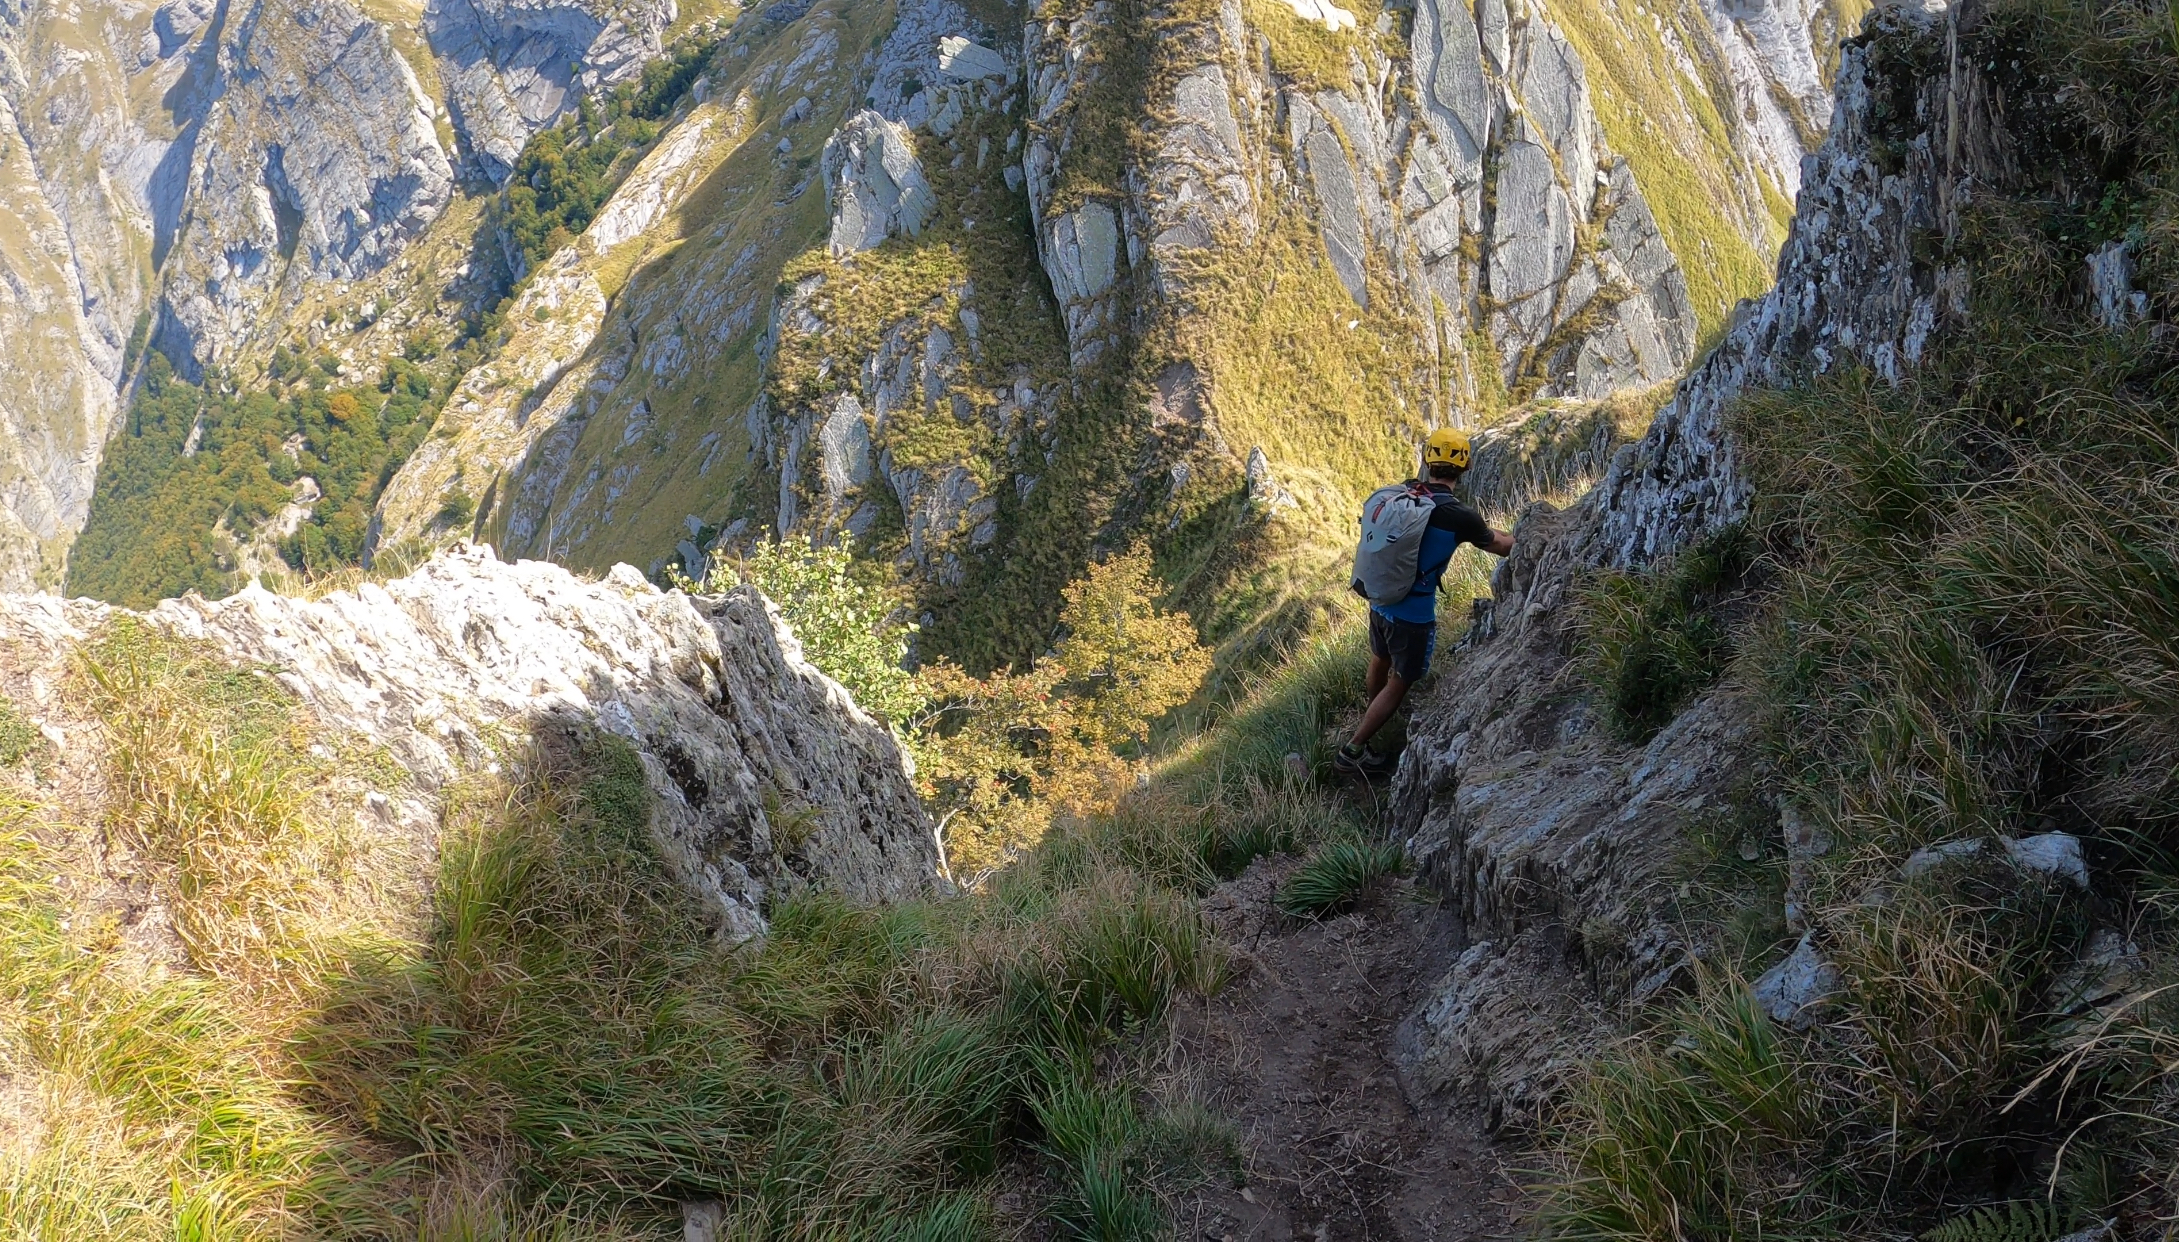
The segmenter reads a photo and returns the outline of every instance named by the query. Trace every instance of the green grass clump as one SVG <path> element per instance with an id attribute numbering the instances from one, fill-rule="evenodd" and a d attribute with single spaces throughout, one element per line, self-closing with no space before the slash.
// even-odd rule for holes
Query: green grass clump
<path id="1" fill-rule="evenodd" d="M 1727 627 L 1718 610 L 1723 597 L 1738 587 L 1749 566 L 1750 550 L 1743 531 L 1733 528 L 1664 563 L 1643 570 L 1598 572 L 1583 585 L 1579 600 L 1586 677 L 1599 696 L 1606 720 L 1623 740 L 1644 741 L 1669 722 L 1689 699 L 1720 677 L 1732 652 Z"/>
<path id="2" fill-rule="evenodd" d="M 1031 1101 L 1046 1153 L 1067 1178 L 1068 1192 L 1054 1213 L 1064 1236 L 1106 1242 L 1132 1242 L 1169 1236 L 1169 1222 L 1157 1192 L 1182 1186 L 1214 1173 L 1234 1174 L 1239 1168 L 1239 1140 L 1231 1126 L 1199 1106 L 1185 1105 L 1146 1116 L 1124 1085 L 1100 1084 L 1081 1064 L 1047 1060 L 1039 1065 L 1041 1092 Z"/>
<path id="3" fill-rule="evenodd" d="M 38 750 L 43 744 L 44 740 L 38 729 L 10 702 L 0 699 L 0 768 L 13 767 Z"/>
<path id="4" fill-rule="evenodd" d="M 1281 911 L 1293 917 L 1317 918 L 1346 910 L 1361 901 L 1381 879 L 1404 872 L 1405 862 L 1403 848 L 1395 842 L 1349 840 L 1332 841 L 1312 853 L 1281 887 L 1275 901 Z"/>

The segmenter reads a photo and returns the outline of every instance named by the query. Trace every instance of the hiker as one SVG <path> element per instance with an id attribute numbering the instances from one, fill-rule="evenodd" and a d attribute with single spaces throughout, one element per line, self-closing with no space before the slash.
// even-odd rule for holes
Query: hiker
<path id="1" fill-rule="evenodd" d="M 1333 757 L 1336 771 L 1367 776 L 1392 770 L 1398 759 L 1369 750 L 1368 743 L 1400 706 L 1411 687 L 1429 672 L 1436 630 L 1436 599 L 1442 578 L 1458 546 L 1465 541 L 1501 558 L 1511 552 L 1512 535 L 1495 530 L 1475 511 L 1454 498 L 1453 487 L 1470 463 L 1470 439 L 1465 431 L 1444 427 L 1429 434 L 1423 447 L 1423 478 L 1378 490 L 1364 505 L 1352 587 L 1370 601 L 1370 661 L 1365 685 L 1371 700 L 1353 735 Z"/>

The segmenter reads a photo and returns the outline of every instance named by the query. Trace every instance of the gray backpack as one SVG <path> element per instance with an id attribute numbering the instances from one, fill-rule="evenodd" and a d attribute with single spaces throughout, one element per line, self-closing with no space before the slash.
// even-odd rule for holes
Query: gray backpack
<path id="1" fill-rule="evenodd" d="M 1408 598 L 1416 584 L 1421 544 L 1438 499 L 1424 484 L 1413 483 L 1387 486 L 1372 493 L 1363 506 L 1360 522 L 1360 539 L 1354 559 L 1352 589 L 1375 605 L 1390 606 Z"/>

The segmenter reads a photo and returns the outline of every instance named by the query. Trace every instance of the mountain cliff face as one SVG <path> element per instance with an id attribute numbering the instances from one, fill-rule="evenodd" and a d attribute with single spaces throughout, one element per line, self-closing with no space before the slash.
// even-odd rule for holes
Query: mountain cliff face
<path id="1" fill-rule="evenodd" d="M 1677 377 L 1738 298 L 1762 289 L 1807 145 L 1819 134 L 1835 40 L 1860 14 L 1833 6 L 1445 5 L 1396 10 L 1247 2 L 966 9 L 943 3 L 774 5 L 722 22 L 672 5 L 429 4 L 416 13 L 290 0 L 221 8 L 175 2 L 152 14 L 86 9 L 66 28 L 77 52 L 21 61 L 8 101 L 40 99 L 77 69 L 109 79 L 107 176 L 59 160 L 63 136 L 23 123 L 43 211 L 91 221 L 84 186 L 105 186 L 113 245 L 68 244 L 46 284 L 95 263 L 111 293 L 41 301 L 40 337 L 77 343 L 19 364 L 86 375 L 72 406 L 53 383 L 19 416 L 16 516 L 47 549 L 15 581 L 51 581 L 88 501 L 84 482 L 132 384 L 131 323 L 188 378 L 245 391 L 293 381 L 289 353 L 350 384 L 475 336 L 483 352 L 424 364 L 450 386 L 438 424 L 383 486 L 369 540 L 380 551 L 481 535 L 514 552 L 599 569 L 621 560 L 688 569 L 765 531 L 845 532 L 914 587 L 932 648 L 983 663 L 1040 649 L 1061 586 L 1098 550 L 1148 536 L 1195 605 L 1248 597 L 1214 628 L 1227 637 L 1301 604 L 1331 561 L 1332 528 L 1355 490 L 1401 469 L 1415 430 L 1537 399 L 1598 398 Z M 537 252 L 511 249 L 502 190 L 531 138 L 655 63 L 676 42 L 711 51 L 601 199 Z M 27 9 L 9 27 L 21 47 L 62 42 L 60 16 Z M 550 195 L 546 160 L 510 190 Z M 203 538 L 249 542 L 246 521 Z"/>
<path id="2" fill-rule="evenodd" d="M 1641 1008 L 1738 968 L 1690 875 L 1711 849 L 1738 848 L 1740 859 L 1777 859 L 1779 931 L 1795 948 L 1755 983 L 1753 996 L 1775 1019 L 1803 1030 L 1840 979 L 1825 936 L 1848 939 L 1852 912 L 1883 904 L 1891 880 L 1869 881 L 1873 844 L 1847 842 L 1845 820 L 1814 809 L 1829 791 L 1796 789 L 1781 771 L 1792 744 L 1776 736 L 1781 712 L 1755 674 L 1725 677 L 1667 715 L 1649 737 L 1633 742 L 1612 728 L 1599 695 L 1582 692 L 1599 574 L 1670 572 L 1675 558 L 1718 556 L 1717 541 L 1745 538 L 1758 487 L 1731 413 L 1763 392 L 1805 387 L 1837 374 L 1908 388 L 1942 341 L 1966 331 L 1978 266 L 1998 307 L 2010 305 L 2003 259 L 1969 239 L 2024 200 L 2046 205 L 2072 170 L 2023 156 L 2025 146 L 2053 142 L 2048 77 L 1999 85 L 2004 43 L 1985 34 L 1972 51 L 1959 13 L 1888 12 L 1840 62 L 1830 137 L 1805 165 L 1797 214 L 1770 293 L 1740 308 L 1723 340 L 1679 386 L 1643 438 L 1620 451 L 1593 489 L 1567 510 L 1533 505 L 1434 701 L 1420 709 L 1395 787 L 1394 818 L 1424 870 L 1461 911 L 1475 937 L 1403 1028 L 1401 1054 L 1414 1089 L 1473 1091 L 1498 1123 L 1529 1123 Z M 2081 268 L 2054 274 L 2061 298 L 2089 289 L 2088 331 L 2123 332 L 2149 301 L 2128 283 L 2127 240 L 2098 247 Z M 1997 831 L 2020 873 L 2089 886 L 2080 841 L 2034 815 Z M 1883 864 L 1906 877 L 1982 847 L 1972 840 Z M 1859 883 L 1819 920 L 1817 876 L 1827 869 Z M 2075 975 L 2097 981 L 2109 966 L 2091 943 Z M 1881 724 L 1869 722 L 1869 748 L 1880 748 Z M 1788 565 L 1807 548 L 1771 551 Z M 1822 417 L 1853 418 L 1843 402 Z"/>
<path id="3" fill-rule="evenodd" d="M 630 78 L 660 53 L 675 7 L 473 6 L 433 13 L 313 3 L 212 4 L 210 0 L 176 0 L 155 8 L 133 4 L 17 5 L 0 12 L 0 107 L 6 114 L 4 237 L 0 251 L 11 289 L 0 330 L 8 382 L 0 385 L 3 581 L 14 588 L 57 584 L 69 544 L 84 524 L 103 447 L 120 414 L 147 339 L 184 373 L 253 382 L 279 344 L 307 345 L 331 323 L 361 334 L 389 315 L 396 320 L 352 356 L 365 368 L 396 354 L 417 327 L 441 331 L 480 297 L 456 248 L 437 247 L 409 265 L 399 259 L 471 191 L 487 189 L 530 135 L 572 109 L 582 96 Z M 455 211 L 450 232 L 475 225 L 474 205 Z"/>
<path id="4" fill-rule="evenodd" d="M 1222 638 L 1319 578 L 1350 495 L 1402 467 L 1413 433 L 1428 422 L 1476 421 L 1513 399 L 1603 396 L 1676 377 L 1734 296 L 1756 292 L 1798 176 L 1798 152 L 1828 108 L 1821 67 L 1843 13 L 1611 14 L 1594 73 L 1567 32 L 1602 15 L 1495 7 L 1352 13 L 1241 5 L 1053 7 L 1013 30 L 949 5 L 909 4 L 887 17 L 829 4 L 746 16 L 703 80 L 702 97 L 623 185 L 584 237 L 554 258 L 511 308 L 509 344 L 450 400 L 442 427 L 389 484 L 379 512 L 379 548 L 450 537 L 444 513 L 475 513 L 473 531 L 512 550 L 582 565 L 629 559 L 688 569 L 763 530 L 849 534 L 916 588 L 932 647 L 981 663 L 1039 649 L 1062 586 L 1096 550 L 1150 535 L 1189 597 L 1204 606 L 1246 592 Z M 1259 570 L 1282 547 L 1309 569 Z M 1223 547 L 1261 543 L 1239 566 Z M 840 49 L 877 40 L 858 62 Z"/>
<path id="5" fill-rule="evenodd" d="M 1687 982 L 1699 947 L 1687 943 L 1671 885 L 1704 809 L 1724 816 L 1745 799 L 1763 750 L 1754 705 L 1731 685 L 1707 692 L 1640 747 L 1614 738 L 1588 702 L 1561 690 L 1580 657 L 1576 594 L 1585 572 L 1652 565 L 1747 516 L 1752 491 L 1725 414 L 1744 393 L 1835 368 L 1863 366 L 1895 381 L 1920 360 L 1932 334 L 1965 313 L 1962 273 L 1929 262 L 1915 242 L 1926 231 L 1956 231 L 1966 186 L 1997 171 L 2005 136 L 1974 64 L 1955 64 L 1949 79 L 1910 85 L 1872 79 L 1864 49 L 1849 48 L 1839 68 L 1830 138 L 1809 161 L 1774 289 L 1740 309 L 1724 340 L 1676 390 L 1643 439 L 1623 449 L 1580 503 L 1561 513 L 1541 505 L 1524 514 L 1514 554 L 1500 568 L 1441 702 L 1421 712 L 1396 785 L 1395 817 L 1422 866 L 1452 897 L 1479 934 L 1403 1032 L 1404 1054 L 1419 1086 L 1475 1088 L 1502 1121 L 1532 1113 L 1612 1028 L 1607 1001 L 1645 1001 Z M 1889 91 L 1912 89 L 1915 129 L 1905 152 L 1880 151 L 1878 109 L 1897 110 Z M 1891 38 L 1913 38 L 1913 18 L 1899 17 Z"/>

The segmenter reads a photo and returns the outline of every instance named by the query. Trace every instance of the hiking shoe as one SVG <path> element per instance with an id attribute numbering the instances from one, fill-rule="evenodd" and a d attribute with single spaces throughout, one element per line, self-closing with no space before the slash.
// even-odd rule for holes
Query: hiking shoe
<path id="1" fill-rule="evenodd" d="M 1397 758 L 1376 753 L 1367 749 L 1357 749 L 1347 746 L 1343 746 L 1336 751 L 1332 761 L 1334 770 L 1346 775 L 1366 777 L 1381 776 L 1391 773 L 1397 767 Z"/>

